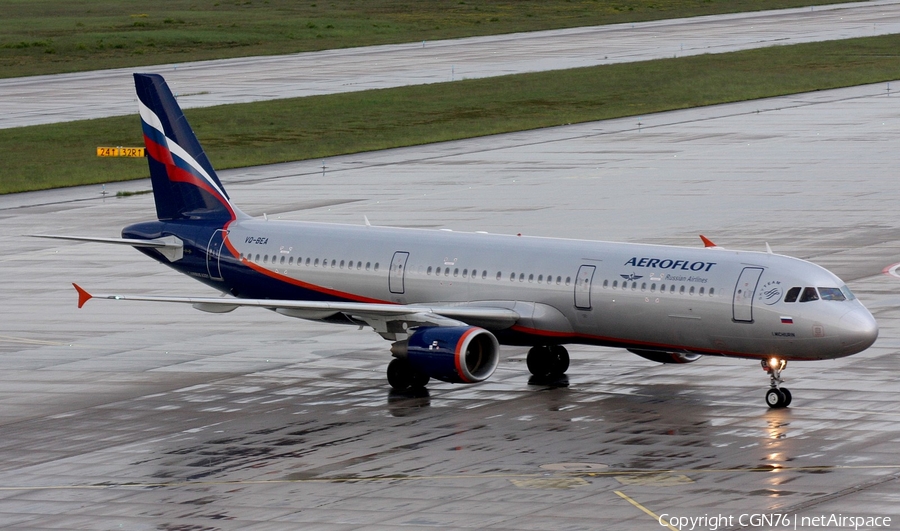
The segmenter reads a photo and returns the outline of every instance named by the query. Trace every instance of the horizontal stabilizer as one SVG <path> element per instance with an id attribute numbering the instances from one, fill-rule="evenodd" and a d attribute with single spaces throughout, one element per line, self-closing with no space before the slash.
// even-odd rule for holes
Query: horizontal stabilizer
<path id="1" fill-rule="evenodd" d="M 178 237 L 172 236 L 147 240 L 138 239 L 116 238 L 86 237 L 61 235 L 36 234 L 28 236 L 42 238 L 66 240 L 91 242 L 108 244 L 127 245 L 133 247 L 139 247 L 156 248 L 171 262 L 177 261 L 183 258 L 183 242 Z"/>

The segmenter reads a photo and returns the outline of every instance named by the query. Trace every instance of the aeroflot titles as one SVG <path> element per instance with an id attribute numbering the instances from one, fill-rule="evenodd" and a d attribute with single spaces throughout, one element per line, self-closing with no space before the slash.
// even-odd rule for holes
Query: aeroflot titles
<path id="1" fill-rule="evenodd" d="M 700 261 L 694 262 L 690 262 L 683 260 L 678 260 L 651 258 L 642 257 L 642 258 L 633 257 L 623 265 L 630 265 L 636 267 L 643 267 L 665 269 L 678 269 L 688 271 L 708 271 L 717 263 Z"/>

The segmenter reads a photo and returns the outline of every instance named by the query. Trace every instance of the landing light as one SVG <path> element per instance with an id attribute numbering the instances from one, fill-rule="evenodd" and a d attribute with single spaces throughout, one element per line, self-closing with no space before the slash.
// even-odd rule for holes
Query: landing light
<path id="1" fill-rule="evenodd" d="M 770 369 L 778 371 L 785 369 L 786 365 L 786 360 L 781 359 L 774 357 L 772 357 L 765 362 L 763 362 L 767 364 L 767 371 Z"/>

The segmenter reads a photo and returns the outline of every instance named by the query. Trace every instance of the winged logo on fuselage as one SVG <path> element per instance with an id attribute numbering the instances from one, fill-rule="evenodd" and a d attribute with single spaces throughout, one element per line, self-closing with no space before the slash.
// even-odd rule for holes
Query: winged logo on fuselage
<path id="1" fill-rule="evenodd" d="M 621 274 L 620 276 L 627 281 L 634 281 L 643 278 L 643 276 L 641 275 L 635 275 L 633 272 L 632 274 L 625 275 L 627 274 Z"/>
<path id="2" fill-rule="evenodd" d="M 759 290 L 758 299 L 768 305 L 772 305 L 780 301 L 783 293 L 781 285 L 781 281 L 769 281 Z"/>

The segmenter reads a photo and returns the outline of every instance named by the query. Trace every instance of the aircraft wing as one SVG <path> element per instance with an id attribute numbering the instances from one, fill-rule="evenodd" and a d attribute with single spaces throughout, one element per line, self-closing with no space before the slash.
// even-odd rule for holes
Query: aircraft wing
<path id="1" fill-rule="evenodd" d="M 91 298 L 101 299 L 190 304 L 196 309 L 214 313 L 226 313 L 243 306 L 265 308 L 287 316 L 315 320 L 329 319 L 342 314 L 350 322 L 364 322 L 388 339 L 393 339 L 394 334 L 405 333 L 407 329 L 423 326 L 450 326 L 473 325 L 495 330 L 509 328 L 521 318 L 519 312 L 506 308 L 482 306 L 446 305 L 408 305 L 346 302 L 304 301 L 289 300 L 198 297 L 131 295 L 91 294 L 76 284 L 72 284 L 78 292 L 78 305 L 79 309 Z"/>

